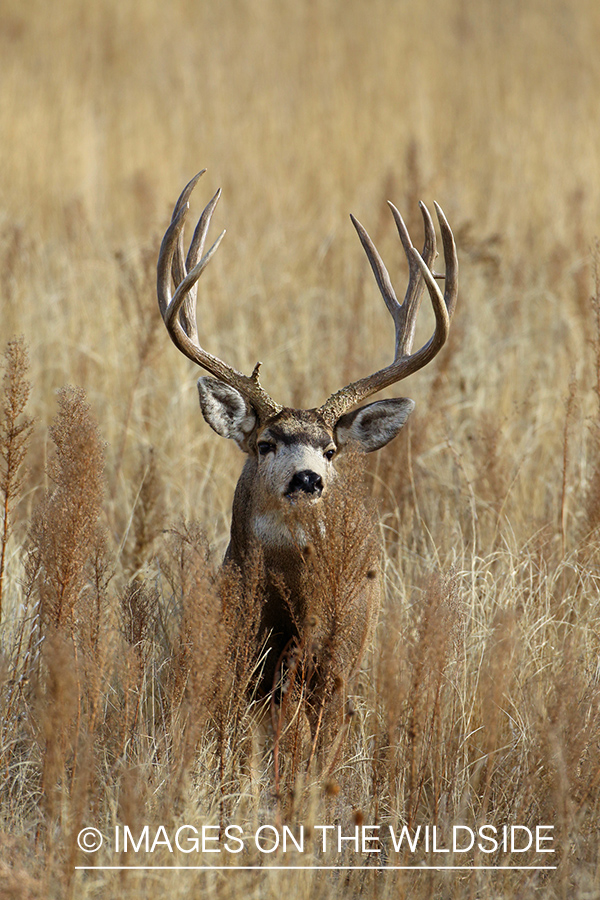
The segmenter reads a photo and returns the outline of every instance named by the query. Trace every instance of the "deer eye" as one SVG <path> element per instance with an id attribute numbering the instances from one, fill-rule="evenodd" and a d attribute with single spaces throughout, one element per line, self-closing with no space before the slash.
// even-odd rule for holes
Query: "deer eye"
<path id="1" fill-rule="evenodd" d="M 324 452 L 324 456 L 329 462 L 333 458 L 336 452 L 336 448 L 332 447 L 333 448 L 330 448 Z"/>
<path id="2" fill-rule="evenodd" d="M 263 456 L 267 455 L 270 452 L 274 452 L 275 448 L 275 444 L 271 442 L 265 441 L 259 441 L 257 445 L 259 454 Z"/>

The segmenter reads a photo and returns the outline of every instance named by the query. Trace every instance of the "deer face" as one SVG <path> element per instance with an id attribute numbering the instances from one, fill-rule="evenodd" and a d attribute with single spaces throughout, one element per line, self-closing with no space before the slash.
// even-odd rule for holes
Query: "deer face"
<path id="1" fill-rule="evenodd" d="M 269 420 L 264 426 L 257 426 L 249 451 L 256 459 L 257 477 L 266 493 L 286 503 L 294 503 L 301 497 L 316 502 L 327 489 L 335 473 L 334 459 L 338 451 L 333 433 L 315 414 L 302 410 L 286 410 Z"/>
<path id="2" fill-rule="evenodd" d="M 321 498 L 336 475 L 336 461 L 350 443 L 358 444 L 365 452 L 377 450 L 395 437 L 414 407 L 413 401 L 405 398 L 375 402 L 343 415 L 330 427 L 317 410 L 284 409 L 263 423 L 248 402 L 236 389 L 209 377 L 202 377 L 198 382 L 201 409 L 207 422 L 221 436 L 233 439 L 252 460 L 258 492 L 269 506 L 291 504 L 301 498 L 316 502 Z"/>

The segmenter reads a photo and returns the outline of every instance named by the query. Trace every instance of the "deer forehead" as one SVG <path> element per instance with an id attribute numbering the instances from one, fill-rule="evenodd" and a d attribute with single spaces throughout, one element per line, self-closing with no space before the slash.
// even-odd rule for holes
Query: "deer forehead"
<path id="1" fill-rule="evenodd" d="M 283 413 L 266 423 L 263 427 L 258 429 L 256 437 L 257 443 L 261 441 L 268 441 L 291 450 L 304 447 L 313 449 L 322 452 L 333 443 L 333 431 L 324 424 L 316 415 L 304 410 L 297 410 Z"/>

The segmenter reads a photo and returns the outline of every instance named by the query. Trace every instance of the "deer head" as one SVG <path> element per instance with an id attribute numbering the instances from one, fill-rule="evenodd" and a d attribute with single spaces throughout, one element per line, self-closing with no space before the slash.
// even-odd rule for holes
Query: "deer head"
<path id="1" fill-rule="evenodd" d="M 444 295 L 440 290 L 431 267 L 436 254 L 436 234 L 428 208 L 420 204 L 426 238 L 421 255 L 413 245 L 401 216 L 395 206 L 389 203 L 409 265 L 409 284 L 402 304 L 397 299 L 385 265 L 363 226 L 351 217 L 372 268 L 378 286 L 395 325 L 395 354 L 392 364 L 335 392 L 319 408 L 300 410 L 280 406 L 265 391 L 259 381 L 260 361 L 248 377 L 203 349 L 198 340 L 196 313 L 197 281 L 225 235 L 224 231 L 204 254 L 206 236 L 221 190 L 210 200 L 199 219 L 185 261 L 183 233 L 190 195 L 204 169 L 187 184 L 174 207 L 171 223 L 162 242 L 158 264 L 158 297 L 160 310 L 169 335 L 180 351 L 214 377 L 200 377 L 198 384 L 201 410 L 206 421 L 220 435 L 234 440 L 248 458 L 242 479 L 246 520 L 241 527 L 266 545 L 285 543 L 288 532 L 279 513 L 285 511 L 301 497 L 317 503 L 336 476 L 336 461 L 348 446 L 357 445 L 367 453 L 380 449 L 396 436 L 414 407 L 413 400 L 402 398 L 377 401 L 358 407 L 362 401 L 420 369 L 432 360 L 446 341 L 457 298 L 458 261 L 452 232 L 440 207 L 436 204 L 446 266 Z M 426 285 L 435 315 L 435 329 L 431 338 L 415 353 L 411 353 L 421 296 Z"/>

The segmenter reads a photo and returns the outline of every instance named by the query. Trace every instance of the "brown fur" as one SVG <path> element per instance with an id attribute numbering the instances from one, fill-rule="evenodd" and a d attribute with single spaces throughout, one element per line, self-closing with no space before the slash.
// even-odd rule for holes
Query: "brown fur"
<path id="1" fill-rule="evenodd" d="M 267 695 L 285 675 L 293 678 L 296 692 L 303 692 L 313 733 L 335 694 L 352 679 L 376 625 L 380 602 L 380 548 L 373 521 L 362 492 L 361 451 L 349 451 L 336 469 L 334 476 L 316 503 L 303 496 L 283 510 L 281 498 L 265 497 L 258 475 L 258 458 L 253 453 L 248 457 L 236 489 L 233 505 L 230 543 L 226 555 L 226 562 L 238 566 L 244 581 L 250 578 L 248 569 L 256 564 L 256 550 L 260 552 L 264 566 L 262 613 L 260 633 L 262 645 L 267 652 L 258 693 Z M 284 440 L 314 441 L 326 447 L 334 435 L 308 411 L 287 411 L 275 424 L 282 430 Z M 248 525 L 257 513 L 273 512 L 278 508 L 282 527 L 287 529 L 289 540 L 269 546 L 250 533 Z M 254 444 L 277 431 L 271 421 L 258 430 Z"/>
<path id="2" fill-rule="evenodd" d="M 257 655 L 265 650 L 257 691 L 259 697 L 270 698 L 277 738 L 293 719 L 304 734 L 303 721 L 309 720 L 313 750 L 319 735 L 323 737 L 360 663 L 366 645 L 373 634 L 380 603 L 380 545 L 362 487 L 361 458 L 389 442 L 402 427 L 415 404 L 406 398 L 376 402 L 350 412 L 329 423 L 319 410 L 285 409 L 263 416 L 236 388 L 205 376 L 198 381 L 201 409 L 206 420 L 220 436 L 232 438 L 248 456 L 234 495 L 230 541 L 224 563 L 238 570 L 242 585 L 257 585 L 261 610 Z M 245 623 L 241 620 L 239 639 L 243 643 Z"/>

